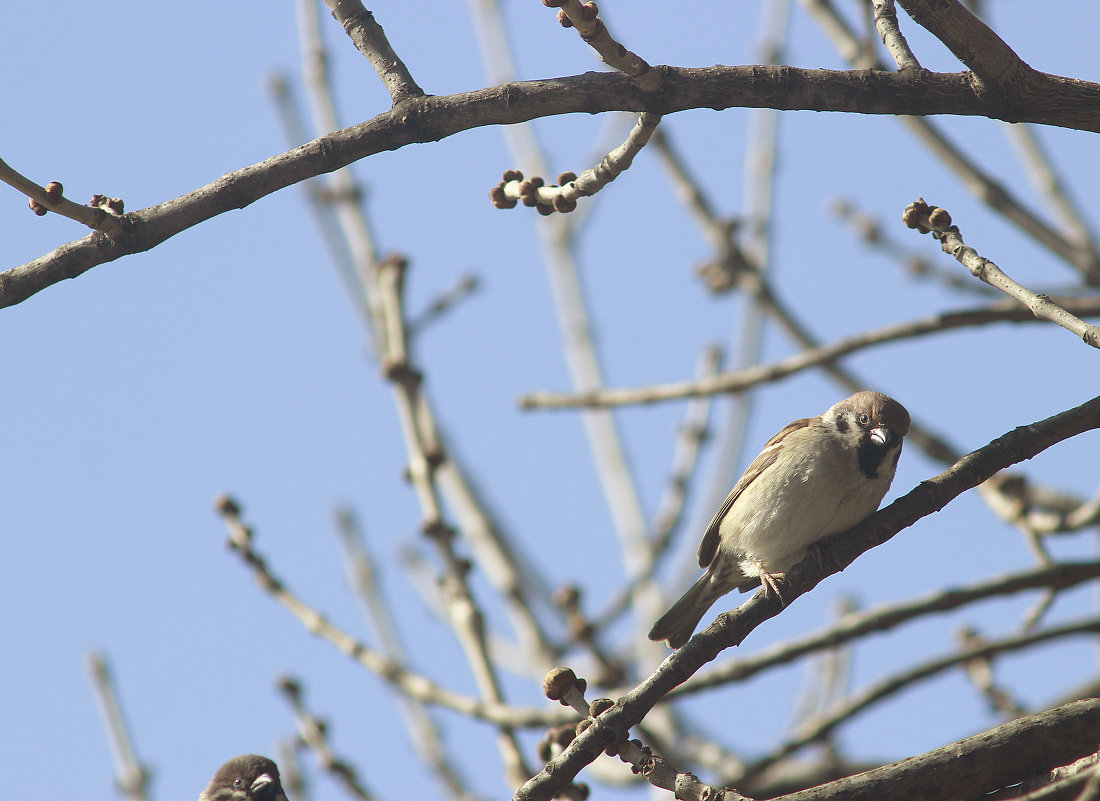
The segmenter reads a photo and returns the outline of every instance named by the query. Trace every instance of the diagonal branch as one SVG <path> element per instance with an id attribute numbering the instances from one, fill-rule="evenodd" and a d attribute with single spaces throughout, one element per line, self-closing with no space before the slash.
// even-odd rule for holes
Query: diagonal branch
<path id="1" fill-rule="evenodd" d="M 969 68 L 980 81 L 979 91 L 983 93 L 993 90 L 1005 100 L 1017 95 L 1039 75 L 1025 62 L 990 28 L 956 0 L 897 0 L 913 20 L 926 29 L 950 49 L 955 56 Z"/>
<path id="2" fill-rule="evenodd" d="M 895 797 L 899 787 L 903 787 L 906 801 L 944 801 L 952 799 L 981 797 L 990 791 L 1011 785 L 1066 764 L 1095 751 L 1097 730 L 1100 726 L 1100 699 L 1093 698 L 1071 703 L 1043 713 L 1022 718 L 936 750 L 818 787 L 780 797 L 774 801 L 869 801 Z"/>
<path id="3" fill-rule="evenodd" d="M 383 30 L 370 11 L 365 9 L 360 0 L 325 0 L 335 19 L 342 25 L 354 44 L 373 66 L 389 92 L 395 106 L 410 97 L 419 97 L 425 95 L 401 59 L 396 55 Z"/>
<path id="4" fill-rule="evenodd" d="M 604 712 L 556 758 L 515 793 L 516 801 L 533 801 L 551 798 L 606 748 L 644 718 L 651 708 L 673 688 L 682 683 L 724 649 L 742 642 L 755 628 L 781 611 L 779 600 L 760 591 L 738 609 L 719 615 L 713 624 L 667 658 L 655 672 Z M 844 534 L 830 540 L 833 559 L 843 569 L 862 553 L 885 542 L 921 518 L 940 510 L 963 492 L 974 487 L 1006 467 L 1031 458 L 1059 442 L 1100 426 L 1100 396 L 1079 406 L 1033 424 L 1018 428 L 962 458 L 946 471 L 922 484 Z M 810 560 L 795 566 L 788 575 L 792 600 L 812 588 L 831 572 Z M 1100 700 L 1094 713 L 1100 716 Z"/>
<path id="5" fill-rule="evenodd" d="M 992 261 L 983 257 L 973 248 L 964 243 L 958 226 L 952 225 L 950 215 L 943 209 L 928 205 L 922 199 L 908 205 L 902 219 L 908 227 L 916 229 L 922 233 L 930 233 L 939 241 L 944 252 L 951 255 L 968 269 L 973 275 L 991 286 L 1001 290 L 1027 307 L 1036 318 L 1056 323 L 1080 337 L 1086 345 L 1100 349 L 1100 326 L 1087 323 L 1055 302 L 1047 295 L 1033 292 L 1011 278 Z"/>
<path id="6" fill-rule="evenodd" d="M 744 658 L 727 661 L 715 669 L 691 679 L 669 694 L 669 698 L 702 691 L 736 681 L 743 681 L 777 665 L 788 664 L 806 655 L 852 642 L 873 633 L 888 631 L 910 621 L 923 618 L 933 612 L 947 612 L 985 599 L 1037 589 L 1064 590 L 1100 578 L 1100 561 L 1044 565 L 1025 572 L 996 577 L 968 586 L 942 590 L 901 603 L 885 605 L 846 615 L 829 628 L 781 642 Z"/>

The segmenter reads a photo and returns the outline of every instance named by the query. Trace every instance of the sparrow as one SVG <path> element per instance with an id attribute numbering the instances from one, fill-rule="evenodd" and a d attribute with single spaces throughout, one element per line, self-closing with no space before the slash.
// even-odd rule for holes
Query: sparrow
<path id="1" fill-rule="evenodd" d="M 705 531 L 698 552 L 699 565 L 707 571 L 654 625 L 648 635 L 654 641 L 666 640 L 672 649 L 684 646 L 704 614 L 720 598 L 735 588 L 745 593 L 762 584 L 783 602 L 777 583 L 782 574 L 805 557 L 809 546 L 821 539 L 854 526 L 875 511 L 891 485 L 911 418 L 902 404 L 879 392 L 861 391 L 835 404 L 818 417 L 794 420 L 773 436 L 734 486 Z"/>
<path id="2" fill-rule="evenodd" d="M 289 801 L 281 785 L 278 767 L 273 760 L 252 753 L 232 758 L 219 768 L 204 791 L 199 795 L 199 801 Z"/>

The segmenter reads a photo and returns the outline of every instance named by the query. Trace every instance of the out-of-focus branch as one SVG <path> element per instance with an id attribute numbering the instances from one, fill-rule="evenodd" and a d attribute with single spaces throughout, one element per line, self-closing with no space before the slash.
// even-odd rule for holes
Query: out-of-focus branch
<path id="1" fill-rule="evenodd" d="M 307 708 L 301 683 L 296 679 L 288 676 L 280 679 L 277 686 L 281 693 L 291 706 L 296 719 L 299 736 L 317 759 L 324 771 L 332 775 L 341 785 L 350 797 L 366 801 L 373 801 L 377 797 L 367 789 L 354 765 L 334 754 L 328 739 L 328 727 L 327 722 L 317 717 Z"/>
<path id="2" fill-rule="evenodd" d="M 688 403 L 683 422 L 680 427 L 670 475 L 660 502 L 651 522 L 650 549 L 649 563 L 641 576 L 628 578 L 626 586 L 607 604 L 607 609 L 598 615 L 595 625 L 598 630 L 607 626 L 627 608 L 639 583 L 651 580 L 662 556 L 667 552 L 682 519 L 687 491 L 698 464 L 698 458 L 709 428 L 708 422 L 711 410 L 709 396 L 693 399 Z M 720 363 L 721 349 L 713 345 L 702 352 L 696 367 L 696 374 L 698 378 L 714 375 Z"/>
<path id="3" fill-rule="evenodd" d="M 93 651 L 86 654 L 86 662 L 94 696 L 115 762 L 116 782 L 121 793 L 132 801 L 148 801 L 151 775 L 149 770 L 137 757 L 105 656 L 99 652 Z"/>
<path id="4" fill-rule="evenodd" d="M 977 647 L 950 654 L 915 665 L 852 694 L 837 708 L 819 719 L 810 721 L 772 753 L 756 761 L 748 767 L 748 775 L 757 775 L 780 760 L 808 745 L 821 741 L 839 726 L 870 707 L 892 696 L 915 683 L 930 678 L 947 670 L 978 660 L 988 659 L 994 656 L 1027 648 L 1037 644 L 1066 637 L 1100 632 L 1100 620 L 1090 619 L 1086 621 L 1062 625 L 1034 633 L 1017 635 L 989 641 Z"/>
<path id="5" fill-rule="evenodd" d="M 886 605 L 847 615 L 828 628 L 770 646 L 750 656 L 731 660 L 708 672 L 691 678 L 668 694 L 669 699 L 745 679 L 776 666 L 790 663 L 806 655 L 857 640 L 871 634 L 890 630 L 902 624 L 936 613 L 954 610 L 984 599 L 1010 595 L 1033 589 L 1064 590 L 1100 578 L 1100 561 L 1044 565 L 1025 572 L 996 577 L 970 586 L 939 590 L 910 601 Z"/>
<path id="6" fill-rule="evenodd" d="M 253 531 L 240 519 L 240 508 L 236 501 L 225 495 L 215 500 L 215 507 L 229 530 L 229 547 L 238 554 L 251 571 L 258 585 L 299 620 L 310 633 L 328 642 L 350 658 L 402 692 L 425 704 L 444 706 L 464 716 L 484 720 L 499 726 L 542 728 L 563 723 L 573 719 L 553 710 L 517 707 L 497 702 L 479 700 L 449 690 L 378 652 L 336 626 L 321 613 L 307 604 L 287 588 L 284 582 L 270 571 L 265 560 L 253 547 Z"/>
<path id="7" fill-rule="evenodd" d="M 994 657 L 1002 652 L 988 652 L 964 662 L 963 667 L 966 675 L 973 687 L 986 701 L 991 712 L 999 714 L 1004 720 L 1011 720 L 1026 714 L 1026 706 L 995 681 Z M 989 640 L 971 626 L 963 625 L 956 633 L 956 638 L 964 652 L 975 652 L 989 644 Z M 1030 631 L 1025 627 L 1024 632 Z"/>
<path id="8" fill-rule="evenodd" d="M 577 393 L 536 392 L 521 396 L 519 406 L 526 409 L 601 408 L 623 405 L 651 403 L 722 393 L 740 392 L 758 384 L 775 381 L 811 367 L 832 364 L 841 357 L 860 350 L 889 342 L 940 333 L 956 329 L 1002 322 L 1025 323 L 1037 322 L 1035 315 L 1014 302 L 1002 302 L 988 306 L 943 313 L 907 322 L 887 326 L 847 337 L 830 344 L 809 349 L 788 358 L 738 371 L 719 373 L 713 377 L 638 388 L 619 389 L 609 388 Z M 1057 297 L 1056 301 L 1061 308 L 1086 316 L 1100 315 L 1100 298 Z"/>
<path id="9" fill-rule="evenodd" d="M 336 522 L 346 559 L 349 583 L 360 600 L 386 655 L 399 662 L 405 662 L 407 657 L 388 605 L 379 586 L 373 560 L 367 549 L 364 535 L 355 517 L 349 509 L 341 509 L 336 512 Z M 475 801 L 476 797 L 469 791 L 466 781 L 447 753 L 437 725 L 428 710 L 419 702 L 404 694 L 398 694 L 396 699 L 399 704 L 412 747 L 452 797 L 461 801 Z"/>
<path id="10" fill-rule="evenodd" d="M 1051 162 L 1032 126 L 1025 124 L 1003 126 L 1028 170 L 1032 184 L 1046 197 L 1048 205 L 1058 214 L 1069 233 L 1082 250 L 1092 254 L 1094 265 L 1092 273 L 1100 273 L 1100 254 L 1095 237 L 1088 222 L 1080 210 L 1079 205 L 1070 195 L 1070 191 Z"/>
<path id="11" fill-rule="evenodd" d="M 361 314 L 376 356 L 384 349 L 375 267 L 379 259 L 375 235 L 369 222 L 366 205 L 366 193 L 348 165 L 334 171 L 323 179 L 325 191 L 310 194 L 318 217 L 334 215 L 342 234 L 341 253 L 350 253 L 350 267 L 337 263 L 344 274 L 345 286 Z M 334 131 L 341 127 L 328 68 L 329 57 L 323 35 L 317 0 L 298 0 L 303 76 L 308 92 L 316 131 L 322 134 Z M 304 137 L 291 142 L 297 145 L 309 138 Z"/>
<path id="12" fill-rule="evenodd" d="M 604 385 L 603 370 L 592 332 L 593 327 L 586 295 L 580 279 L 575 250 L 576 229 L 559 214 L 547 219 L 540 228 L 544 261 L 548 276 L 565 359 L 573 386 L 582 390 L 599 388 Z M 638 486 L 630 466 L 615 418 L 606 411 L 586 412 L 582 418 L 598 476 L 612 516 L 626 575 L 643 575 L 647 549 L 646 528 Z M 483 1 L 476 4 L 483 47 L 493 47 L 492 62 L 497 71 L 494 77 L 499 80 L 511 77 L 514 72 L 506 38 L 488 33 L 502 30 L 499 3 Z M 514 163 L 529 165 L 531 172 L 545 173 L 546 159 L 530 126 L 520 126 L 509 138 Z M 643 582 L 632 596 L 636 618 L 644 619 L 655 613 L 660 601 L 652 582 Z M 653 655 L 651 643 L 643 638 L 633 644 L 638 652 Z"/>
<path id="13" fill-rule="evenodd" d="M 413 366 L 409 352 L 404 307 L 404 280 L 408 262 L 394 255 L 378 264 L 378 283 L 386 348 L 383 354 L 383 373 L 391 383 L 409 461 L 408 473 L 421 507 L 423 533 L 434 546 L 442 565 L 440 583 L 447 602 L 451 625 L 467 659 L 482 697 L 493 703 L 503 703 L 503 690 L 486 642 L 484 616 L 467 582 L 471 564 L 458 555 L 454 546 L 455 530 L 445 522 L 435 471 L 445 458 L 435 427 L 435 414 L 422 387 L 423 375 Z M 509 780 L 518 784 L 531 775 L 513 726 L 500 725 L 498 743 Z"/>
<path id="14" fill-rule="evenodd" d="M 1004 292 L 1026 306 L 1037 318 L 1056 323 L 1080 337 L 1086 345 L 1100 349 L 1100 327 L 1086 323 L 1047 296 L 1033 292 L 1012 279 L 990 260 L 980 256 L 975 249 L 966 245 L 957 226 L 952 224 L 950 215 L 943 209 L 928 205 L 922 199 L 908 205 L 903 216 L 906 225 L 923 233 L 931 233 L 939 241 L 944 252 L 953 256 L 975 276 L 984 282 Z"/>
<path id="15" fill-rule="evenodd" d="M 1034 424 L 1018 428 L 966 456 L 943 473 L 927 481 L 850 530 L 830 540 L 830 552 L 837 570 L 827 571 L 812 559 L 797 564 L 787 575 L 789 583 L 788 603 L 815 586 L 830 572 L 838 572 L 865 551 L 882 544 L 924 516 L 935 513 L 961 494 L 1008 466 L 1032 457 L 1061 441 L 1100 426 L 1100 397 Z M 637 725 L 660 699 L 726 648 L 741 643 L 750 632 L 782 610 L 779 600 L 760 591 L 738 609 L 718 615 L 717 620 L 668 657 L 652 675 L 619 699 L 558 756 L 516 793 L 517 801 L 547 800 L 568 783 L 606 747 L 620 739 L 631 726 Z M 1100 700 L 1095 713 L 1100 717 Z"/>
<path id="16" fill-rule="evenodd" d="M 447 290 L 439 294 L 422 310 L 408 320 L 409 335 L 414 338 L 431 325 L 443 317 L 479 290 L 481 282 L 478 276 L 470 273 L 465 273 Z"/>
<path id="17" fill-rule="evenodd" d="M 1095 253 L 1090 247 L 1071 241 L 1032 212 L 1005 187 L 966 156 L 938 127 L 923 117 L 899 115 L 898 120 L 957 176 L 974 196 L 1078 270 L 1093 284 L 1100 284 L 1100 270 Z M 878 71 L 886 68 L 863 44 L 829 0 L 802 0 L 804 6 L 832 40 L 844 59 L 853 67 Z M 976 93 L 981 94 L 981 87 L 975 86 Z M 967 74 L 968 82 L 974 77 Z"/>

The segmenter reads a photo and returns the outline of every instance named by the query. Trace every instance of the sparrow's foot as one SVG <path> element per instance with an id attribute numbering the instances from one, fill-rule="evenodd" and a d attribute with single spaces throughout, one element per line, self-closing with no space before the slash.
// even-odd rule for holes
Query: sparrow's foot
<path id="1" fill-rule="evenodd" d="M 806 549 L 806 553 L 807 557 L 812 558 L 817 566 L 824 572 L 829 573 L 835 572 L 839 566 L 836 558 L 833 541 L 829 539 L 823 539 L 810 544 Z"/>
<path id="2" fill-rule="evenodd" d="M 786 578 L 784 573 L 769 573 L 762 570 L 760 574 L 761 583 L 764 588 L 766 594 L 774 594 L 780 601 L 781 607 L 785 608 L 787 604 L 779 587 L 780 582 L 785 582 Z"/>

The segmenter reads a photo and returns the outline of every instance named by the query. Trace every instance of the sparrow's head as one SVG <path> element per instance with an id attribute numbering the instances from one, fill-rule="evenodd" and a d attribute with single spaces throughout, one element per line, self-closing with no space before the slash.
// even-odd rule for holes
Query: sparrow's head
<path id="1" fill-rule="evenodd" d="M 840 434 L 854 441 L 858 456 L 860 469 L 869 478 L 876 478 L 880 467 L 886 466 L 892 475 L 900 454 L 902 439 L 910 429 L 910 415 L 900 403 L 881 393 L 870 391 L 861 391 L 837 403 L 826 412 L 825 419 L 833 423 Z"/>
<path id="2" fill-rule="evenodd" d="M 216 773 L 207 787 L 199 797 L 199 801 L 288 801 L 281 785 L 278 768 L 274 761 L 252 753 L 235 757 L 224 764 Z"/>

